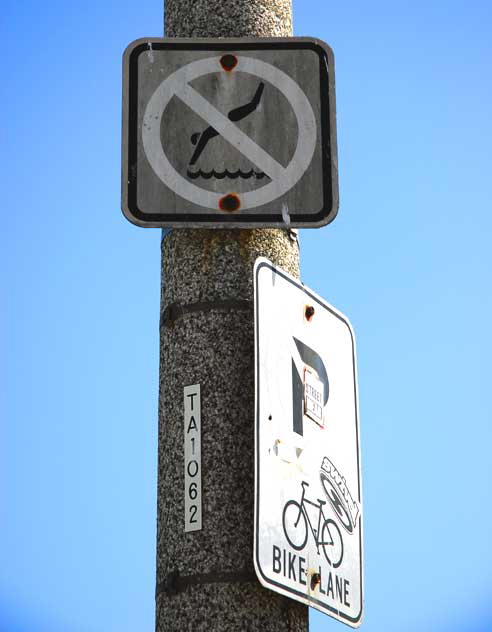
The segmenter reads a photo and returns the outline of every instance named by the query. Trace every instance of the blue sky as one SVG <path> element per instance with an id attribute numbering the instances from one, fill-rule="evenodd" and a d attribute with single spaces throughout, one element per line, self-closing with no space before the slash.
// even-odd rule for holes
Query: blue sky
<path id="1" fill-rule="evenodd" d="M 481 632 L 492 628 L 490 448 L 491 262 L 491 5 L 485 1 L 334 3 L 317 0 L 294 1 L 294 34 L 318 37 L 332 45 L 336 64 L 341 209 L 336 220 L 325 229 L 301 231 L 301 268 L 303 282 L 349 316 L 357 335 L 365 524 L 365 631 Z M 10 632 L 143 632 L 153 630 L 156 481 L 159 284 L 160 267 L 159 231 L 135 228 L 121 216 L 120 201 L 121 54 L 130 40 L 162 34 L 162 4 L 156 1 L 71 4 L 54 0 L 47 4 L 7 1 L 2 20 L 2 150 L 0 158 L 4 204 L 2 263 L 2 398 L 0 456 L 1 515 L 0 560 L 0 629 Z M 342 629 L 342 625 L 312 610 L 311 631 Z"/>

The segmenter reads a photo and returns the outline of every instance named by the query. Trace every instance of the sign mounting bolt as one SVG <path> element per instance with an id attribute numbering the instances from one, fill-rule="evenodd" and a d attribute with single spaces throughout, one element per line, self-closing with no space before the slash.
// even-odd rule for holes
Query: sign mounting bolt
<path id="1" fill-rule="evenodd" d="M 226 54 L 221 57 L 220 62 L 220 63 L 225 71 L 229 72 L 233 70 L 233 68 L 237 65 L 238 61 L 236 56 L 231 54 Z"/>
<path id="2" fill-rule="evenodd" d="M 315 310 L 313 306 L 306 306 L 305 311 L 305 317 L 307 321 L 310 321 L 312 318 L 315 312 Z"/>
<path id="3" fill-rule="evenodd" d="M 320 585 L 321 579 L 321 575 L 318 573 L 313 573 L 311 577 L 311 590 L 314 590 L 319 583 Z"/>
<path id="4" fill-rule="evenodd" d="M 219 199 L 219 207 L 222 211 L 226 211 L 231 212 L 238 210 L 240 207 L 240 201 L 238 196 L 234 194 L 228 194 Z"/>

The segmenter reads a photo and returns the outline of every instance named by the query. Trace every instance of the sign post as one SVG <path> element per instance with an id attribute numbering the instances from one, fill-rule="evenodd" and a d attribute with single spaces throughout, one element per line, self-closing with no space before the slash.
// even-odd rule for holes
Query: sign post
<path id="1" fill-rule="evenodd" d="M 212 629 L 216 632 L 247 630 L 251 632 L 276 632 L 280 630 L 308 631 L 308 606 L 263 588 L 256 578 L 253 562 L 254 463 L 254 373 L 253 266 L 257 256 L 266 256 L 296 277 L 299 273 L 298 243 L 288 231 L 276 229 L 231 230 L 226 227 L 217 230 L 187 229 L 172 230 L 162 241 L 162 272 L 158 450 L 156 632 Z M 171 37 L 288 37 L 291 33 L 291 0 L 200 0 L 165 0 L 166 36 Z M 186 454 L 192 461 L 194 428 L 190 426 L 191 409 L 184 409 L 184 387 L 200 385 L 200 423 L 201 529 L 186 531 L 186 508 L 190 519 L 195 499 L 194 476 L 185 488 L 185 476 L 196 472 L 195 465 L 185 474 Z M 193 146 L 191 135 L 205 132 L 209 125 L 196 114 L 195 125 L 187 129 L 186 158 L 188 163 L 200 140 Z M 208 142 L 200 158 L 218 142 L 226 142 L 216 137 Z M 252 92 L 234 106 L 240 107 L 253 98 L 257 87 L 256 83 Z M 185 445 L 184 418 L 188 421 L 189 439 Z M 156 52 L 148 49 L 142 57 L 148 61 Z M 147 159 L 140 153 L 137 168 Z M 148 164 L 148 178 L 156 177 Z M 191 167 L 200 169 L 198 157 Z"/>
<path id="2" fill-rule="evenodd" d="M 360 625 L 363 606 L 362 542 L 362 514 L 355 350 L 353 331 L 346 317 L 294 278 L 264 259 L 259 259 L 255 266 L 255 346 L 256 390 L 255 567 L 259 579 L 265 587 L 318 609 L 353 627 Z"/>

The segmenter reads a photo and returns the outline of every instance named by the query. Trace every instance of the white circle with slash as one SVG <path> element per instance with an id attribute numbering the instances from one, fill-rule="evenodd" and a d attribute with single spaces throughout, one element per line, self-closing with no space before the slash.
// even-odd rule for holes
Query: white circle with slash
<path id="1" fill-rule="evenodd" d="M 274 86 L 286 97 L 296 116 L 298 133 L 296 149 L 288 165 L 284 167 L 190 85 L 192 81 L 208 74 L 223 72 L 220 55 L 188 63 L 173 73 L 160 84 L 150 99 L 144 113 L 142 129 L 142 137 L 145 154 L 154 172 L 167 187 L 183 198 L 199 206 L 215 209 L 219 208 L 219 202 L 224 194 L 202 188 L 185 179 L 172 165 L 166 155 L 162 145 L 160 132 L 162 116 L 171 99 L 176 96 L 211 126 L 227 141 L 267 175 L 271 181 L 260 188 L 238 194 L 241 209 L 255 208 L 271 202 L 286 193 L 297 183 L 311 163 L 316 144 L 317 128 L 315 116 L 308 98 L 296 82 L 279 68 L 261 60 L 245 56 L 238 56 L 233 72 L 247 73 L 267 81 Z M 279 125 L 278 134 L 283 133 Z"/>

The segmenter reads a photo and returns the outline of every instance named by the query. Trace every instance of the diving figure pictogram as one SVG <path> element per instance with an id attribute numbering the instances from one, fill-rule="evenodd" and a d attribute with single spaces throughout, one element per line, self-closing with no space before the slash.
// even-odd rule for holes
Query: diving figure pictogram
<path id="1" fill-rule="evenodd" d="M 193 145 L 196 145 L 194 152 L 189 162 L 189 166 L 194 165 L 200 156 L 210 140 L 216 136 L 221 135 L 211 126 L 210 126 L 200 133 L 196 132 L 191 135 L 191 141 Z M 256 110 L 260 102 L 264 88 L 264 83 L 261 81 L 252 100 L 246 104 L 231 110 L 227 115 L 230 121 L 235 122 L 241 120 Z"/>

